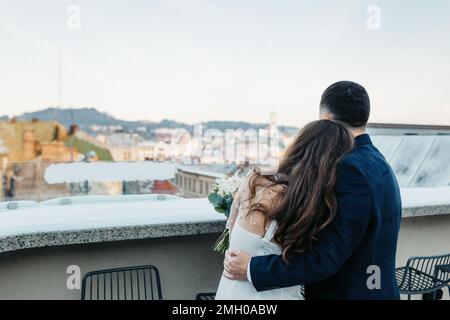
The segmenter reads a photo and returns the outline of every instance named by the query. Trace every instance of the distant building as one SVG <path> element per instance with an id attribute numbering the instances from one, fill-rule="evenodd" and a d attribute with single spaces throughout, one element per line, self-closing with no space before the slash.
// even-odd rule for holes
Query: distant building
<path id="1" fill-rule="evenodd" d="M 56 122 L 50 121 L 39 121 L 35 119 L 30 121 L 20 121 L 0 122 L 0 136 L 1 140 L 0 149 L 1 171 L 1 195 L 9 199 L 43 200 L 61 196 L 74 195 L 74 188 L 67 183 L 53 184 L 47 184 L 44 178 L 46 168 L 53 163 L 81 161 L 89 154 L 95 153 L 96 157 L 91 157 L 90 162 L 95 159 L 106 160 L 109 150 L 101 148 L 81 138 L 78 134 L 82 134 L 89 140 L 94 140 L 86 134 L 79 132 L 69 135 L 65 127 Z M 105 188 L 99 184 L 99 188 Z"/>
<path id="2" fill-rule="evenodd" d="M 202 136 L 201 141 L 194 141 L 200 156 L 201 163 L 206 164 L 238 164 L 247 163 L 259 165 L 267 165 L 277 163 L 279 158 L 284 153 L 284 142 L 287 136 L 282 136 L 276 122 L 276 113 L 272 112 L 267 125 L 265 128 L 255 129 L 256 128 L 229 130 L 223 131 L 217 130 L 206 133 Z"/>
<path id="3" fill-rule="evenodd" d="M 172 141 L 172 138 L 177 129 L 165 128 L 158 128 L 152 131 L 155 139 L 157 141 L 161 141 L 168 142 L 168 143 Z"/>
<path id="4" fill-rule="evenodd" d="M 171 160 L 171 155 L 170 144 L 166 142 L 160 141 L 156 142 L 152 141 L 145 141 L 138 144 L 137 147 L 139 154 L 139 161 L 164 161 Z"/>
<path id="5" fill-rule="evenodd" d="M 82 158 L 83 155 L 72 149 L 67 147 L 63 142 L 47 142 L 45 143 L 41 143 L 41 153 L 40 151 L 41 159 L 44 161 L 52 163 L 63 162 L 68 162 L 77 161 Z"/>
<path id="6" fill-rule="evenodd" d="M 175 176 L 175 183 L 179 190 L 180 196 L 190 198 L 203 197 L 207 197 L 210 192 L 212 186 L 220 179 L 233 174 L 237 170 L 237 165 L 183 165 L 178 167 Z"/>
<path id="7" fill-rule="evenodd" d="M 142 137 L 134 133 L 117 132 L 111 134 L 104 137 L 105 142 L 108 146 L 111 153 L 114 161 L 139 161 L 140 157 L 139 148 L 136 148 L 138 144 L 143 142 L 144 140 Z"/>
<path id="8" fill-rule="evenodd" d="M 21 161 L 28 161 L 34 159 L 40 155 L 42 151 L 42 145 L 47 143 L 62 142 L 67 138 L 68 134 L 66 128 L 57 122 L 51 121 L 16 121 L 0 122 L 0 136 L 3 145 L 7 150 L 7 155 L 10 163 Z"/>
<path id="9" fill-rule="evenodd" d="M 201 165 L 180 165 L 177 169 L 175 176 L 175 183 L 178 188 L 179 194 L 180 196 L 189 198 L 198 197 L 207 197 L 209 194 L 213 185 L 220 179 L 236 174 L 240 176 L 245 176 L 248 172 L 254 168 L 254 166 L 244 164 L 240 165 L 230 164 L 226 165 L 216 164 L 203 164 Z"/>
<path id="10" fill-rule="evenodd" d="M 151 160 L 160 161 L 164 161 L 170 159 L 167 143 L 162 141 L 158 142 L 144 140 L 140 135 L 133 133 L 125 133 L 114 133 L 105 137 L 105 140 L 111 151 L 114 161 L 147 161 Z"/>
<path id="11" fill-rule="evenodd" d="M 3 142 L 4 149 L 6 152 L 1 155 L 2 161 L 1 177 L 2 183 L 2 191 L 1 196 L 10 199 L 28 199 L 42 200 L 41 196 L 45 193 L 48 197 L 58 196 L 63 194 L 67 194 L 67 188 L 60 185 L 47 185 L 44 180 L 43 176 L 46 168 L 51 162 L 59 162 L 70 161 L 74 156 L 75 151 L 71 150 L 64 145 L 63 140 L 67 138 L 67 131 L 64 126 L 52 121 L 39 121 L 35 119 L 30 121 L 20 121 L 16 120 L 7 122 L 0 122 L 0 136 Z"/>
<path id="12" fill-rule="evenodd" d="M 174 195 L 177 194 L 178 190 L 176 186 L 174 186 L 171 182 L 166 180 L 162 181 L 158 180 L 155 180 L 151 189 L 151 193 L 156 194 L 170 194 Z"/>
<path id="13" fill-rule="evenodd" d="M 176 186 L 170 181 L 166 180 L 143 180 L 145 181 L 139 180 L 141 181 L 124 181 L 122 184 L 122 194 L 169 194 L 174 195 L 178 194 L 178 190 Z"/>

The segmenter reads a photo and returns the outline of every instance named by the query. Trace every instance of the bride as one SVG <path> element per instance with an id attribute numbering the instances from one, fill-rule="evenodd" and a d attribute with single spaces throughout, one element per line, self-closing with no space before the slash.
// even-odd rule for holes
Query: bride
<path id="1" fill-rule="evenodd" d="M 312 244 L 320 239 L 320 233 L 334 218 L 337 206 L 334 191 L 337 167 L 341 158 L 353 148 L 353 136 L 342 124 L 328 120 L 319 120 L 306 125 L 286 152 L 276 172 L 263 172 L 257 168 L 249 174 L 240 187 L 233 202 L 227 226 L 230 230 L 230 249 L 244 250 L 253 256 L 267 255 L 271 254 L 282 255 L 284 261 L 288 264 L 291 253 L 307 251 Z M 303 299 L 300 286 L 257 292 L 249 281 L 231 280 L 222 275 L 216 295 L 216 300 L 235 299 Z"/>

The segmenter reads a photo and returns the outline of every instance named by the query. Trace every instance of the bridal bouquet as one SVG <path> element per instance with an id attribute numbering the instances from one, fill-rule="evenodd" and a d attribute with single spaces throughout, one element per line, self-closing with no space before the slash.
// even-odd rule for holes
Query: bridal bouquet
<path id="1" fill-rule="evenodd" d="M 242 182 L 242 179 L 236 175 L 232 176 L 221 179 L 215 184 L 213 185 L 212 190 L 208 197 L 208 199 L 213 206 L 216 211 L 224 215 L 229 218 L 231 208 L 234 197 L 238 189 Z M 221 235 L 214 244 L 212 250 L 224 254 L 229 246 L 229 230 L 230 229 L 226 228 Z"/>

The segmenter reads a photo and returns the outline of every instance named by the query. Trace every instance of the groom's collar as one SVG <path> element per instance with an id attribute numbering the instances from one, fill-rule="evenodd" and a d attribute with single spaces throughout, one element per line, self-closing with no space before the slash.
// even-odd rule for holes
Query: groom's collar
<path id="1" fill-rule="evenodd" d="M 373 143 L 372 142 L 368 134 L 363 134 L 356 137 L 355 138 L 355 145 L 358 146 L 369 144 Z"/>

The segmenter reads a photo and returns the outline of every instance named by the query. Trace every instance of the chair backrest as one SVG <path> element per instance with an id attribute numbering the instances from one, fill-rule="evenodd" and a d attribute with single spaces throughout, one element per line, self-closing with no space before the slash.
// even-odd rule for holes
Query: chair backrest
<path id="1" fill-rule="evenodd" d="M 419 275 L 424 274 L 431 276 L 430 281 L 434 283 L 438 286 L 450 282 L 450 254 L 446 254 L 444 255 L 431 256 L 413 257 L 409 258 L 406 265 L 408 269 L 415 273 Z"/>
<path id="2" fill-rule="evenodd" d="M 162 293 L 159 272 L 155 266 L 150 265 L 138 266 L 100 270 L 87 273 L 83 278 L 82 285 L 81 300 L 162 300 Z"/>
<path id="3" fill-rule="evenodd" d="M 209 293 L 198 293 L 196 296 L 196 300 L 215 300 L 216 293 L 215 292 L 211 292 Z"/>

